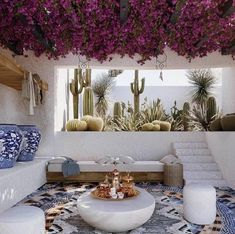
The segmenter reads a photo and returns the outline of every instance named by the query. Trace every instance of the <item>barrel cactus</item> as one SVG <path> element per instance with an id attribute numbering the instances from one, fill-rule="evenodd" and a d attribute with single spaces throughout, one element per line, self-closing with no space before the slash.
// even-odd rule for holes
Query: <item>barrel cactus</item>
<path id="1" fill-rule="evenodd" d="M 190 129 L 189 130 L 190 126 L 189 128 L 190 123 L 189 125 L 190 119 L 189 121 L 190 108 L 190 104 L 189 102 L 185 102 L 183 106 L 183 123 L 184 131 L 189 131 Z"/>
<path id="2" fill-rule="evenodd" d="M 208 98 L 207 103 L 207 122 L 209 123 L 213 120 L 215 119 L 217 111 L 217 106 L 215 97 L 212 96 Z"/>
<path id="3" fill-rule="evenodd" d="M 120 102 L 115 102 L 114 105 L 113 114 L 114 118 L 119 118 L 119 120 L 122 116 L 122 106 Z"/>
<path id="4" fill-rule="evenodd" d="M 85 88 L 83 95 L 83 115 L 89 115 L 93 116 L 94 110 L 94 101 L 93 92 L 91 88 L 90 87 L 86 87 L 88 88 Z"/>

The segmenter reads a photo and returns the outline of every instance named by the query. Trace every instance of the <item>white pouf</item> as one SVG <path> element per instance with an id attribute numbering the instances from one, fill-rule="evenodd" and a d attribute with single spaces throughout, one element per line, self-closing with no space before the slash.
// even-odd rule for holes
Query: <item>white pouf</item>
<path id="1" fill-rule="evenodd" d="M 184 218 L 188 221 L 195 224 L 203 225 L 210 224 L 214 222 L 216 217 L 216 191 L 214 187 L 209 185 L 191 184 L 186 186 L 185 186 L 183 190 L 183 200 L 184 214 Z"/>
<path id="2" fill-rule="evenodd" d="M 45 234 L 45 216 L 43 211 L 39 208 L 31 206 L 17 206 L 12 208 L 11 208 L 4 212 L 0 214 L 0 233 L 3 234 Z"/>

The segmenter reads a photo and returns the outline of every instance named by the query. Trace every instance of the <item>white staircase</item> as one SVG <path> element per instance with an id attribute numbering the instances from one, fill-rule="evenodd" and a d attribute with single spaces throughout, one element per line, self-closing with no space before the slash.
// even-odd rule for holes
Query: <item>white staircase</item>
<path id="1" fill-rule="evenodd" d="M 184 178 L 186 184 L 192 183 L 196 183 L 212 185 L 218 187 L 227 186 L 226 180 L 224 180 L 222 174 L 219 169 L 205 142 L 174 142 L 173 145 L 174 152 L 177 157 L 181 159 L 184 167 Z"/>

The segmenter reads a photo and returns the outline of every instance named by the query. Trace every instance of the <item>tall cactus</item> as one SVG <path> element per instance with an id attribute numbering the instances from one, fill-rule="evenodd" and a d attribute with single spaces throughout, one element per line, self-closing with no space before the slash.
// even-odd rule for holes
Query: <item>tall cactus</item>
<path id="1" fill-rule="evenodd" d="M 217 112 L 217 106 L 215 97 L 212 96 L 208 98 L 207 103 L 207 121 L 208 123 L 212 121 L 212 119 L 213 121 L 215 117 Z"/>
<path id="2" fill-rule="evenodd" d="M 86 87 L 90 87 L 91 85 L 91 69 L 86 69 L 85 73 L 85 77 L 83 79 L 83 86 Z"/>
<path id="3" fill-rule="evenodd" d="M 131 90 L 134 95 L 134 113 L 136 117 L 139 113 L 140 103 L 140 94 L 142 94 L 144 90 L 145 86 L 145 78 L 141 79 L 141 87 L 139 87 L 139 83 L 138 70 L 135 70 L 135 76 L 134 81 L 135 82 L 131 83 Z"/>
<path id="4" fill-rule="evenodd" d="M 91 88 L 89 87 L 88 87 L 84 89 L 83 98 L 83 116 L 88 115 L 89 115 L 93 116 L 94 112 L 94 101 L 93 92 Z"/>
<path id="5" fill-rule="evenodd" d="M 113 115 L 115 119 L 120 119 L 122 116 L 122 106 L 120 102 L 115 102 L 114 104 Z"/>
<path id="6" fill-rule="evenodd" d="M 74 119 L 78 119 L 79 101 L 79 96 L 82 92 L 84 90 L 82 89 L 91 85 L 91 69 L 86 69 L 86 71 L 83 75 L 81 69 L 74 69 L 74 78 L 70 84 L 70 92 L 72 93 L 73 97 L 73 107 Z"/>
<path id="7" fill-rule="evenodd" d="M 190 130 L 189 123 L 189 118 L 190 108 L 190 104 L 189 102 L 185 102 L 183 106 L 183 123 L 184 131 L 188 131 Z"/>
<path id="8" fill-rule="evenodd" d="M 82 70 L 80 69 L 75 69 L 74 72 L 74 78 L 70 84 L 70 92 L 72 93 L 73 97 L 73 109 L 74 119 L 78 119 L 78 112 L 79 98 L 79 94 L 82 93 L 83 87 L 82 81 L 81 83 L 80 81 L 82 80 Z M 80 87 L 78 84 L 80 83 Z"/>

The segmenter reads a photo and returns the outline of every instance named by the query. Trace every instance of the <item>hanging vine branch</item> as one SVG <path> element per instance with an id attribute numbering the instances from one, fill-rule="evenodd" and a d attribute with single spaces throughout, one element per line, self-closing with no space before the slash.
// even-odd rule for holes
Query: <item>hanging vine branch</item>
<path id="1" fill-rule="evenodd" d="M 127 21 L 130 10 L 130 7 L 129 0 L 120 0 L 120 20 L 121 24 L 127 23 L 125 22 Z"/>

